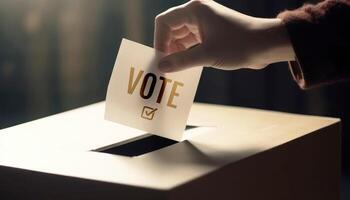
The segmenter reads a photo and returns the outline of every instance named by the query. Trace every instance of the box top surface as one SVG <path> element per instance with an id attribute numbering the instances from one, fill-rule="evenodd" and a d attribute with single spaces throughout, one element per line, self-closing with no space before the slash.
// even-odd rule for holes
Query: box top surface
<path id="1" fill-rule="evenodd" d="M 202 128 L 193 129 L 185 132 L 187 140 L 162 149 L 135 157 L 120 156 L 92 151 L 96 149 L 124 141 L 128 139 L 144 135 L 145 132 L 104 120 L 104 103 L 102 102 L 12 127 L 0 131 L 0 165 L 48 173 L 82 178 L 141 187 L 164 190 L 170 189 L 211 172 L 229 163 L 237 162 L 242 159 L 280 145 L 322 128 L 339 122 L 339 119 L 285 113 L 244 108 L 195 103 L 192 107 L 188 124 L 202 126 Z"/>

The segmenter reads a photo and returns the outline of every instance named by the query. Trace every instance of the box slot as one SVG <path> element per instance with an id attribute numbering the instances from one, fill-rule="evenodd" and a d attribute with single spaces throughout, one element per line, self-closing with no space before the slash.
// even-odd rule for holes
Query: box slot
<path id="1" fill-rule="evenodd" d="M 178 143 L 177 141 L 151 134 L 147 134 L 140 137 L 133 138 L 129 140 L 105 147 L 100 148 L 94 151 L 112 154 L 132 157 L 142 155 L 150 152 L 155 151 L 168 146 Z M 186 130 L 197 128 L 199 127 L 197 126 L 193 126 L 187 125 L 185 129 Z"/>

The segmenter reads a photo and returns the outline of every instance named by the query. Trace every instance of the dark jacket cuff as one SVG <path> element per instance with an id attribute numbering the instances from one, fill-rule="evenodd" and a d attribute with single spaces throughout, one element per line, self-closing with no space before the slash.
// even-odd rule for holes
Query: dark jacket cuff
<path id="1" fill-rule="evenodd" d="M 290 69 L 294 78 L 301 88 L 308 88 L 345 79 L 350 77 L 350 63 L 348 58 L 349 54 L 349 39 L 347 26 L 349 26 L 349 1 L 343 1 L 330 0 L 314 5 L 306 5 L 298 9 L 291 11 L 285 11 L 279 14 L 277 18 L 281 18 L 285 25 L 296 55 L 296 60 L 289 63 Z"/>

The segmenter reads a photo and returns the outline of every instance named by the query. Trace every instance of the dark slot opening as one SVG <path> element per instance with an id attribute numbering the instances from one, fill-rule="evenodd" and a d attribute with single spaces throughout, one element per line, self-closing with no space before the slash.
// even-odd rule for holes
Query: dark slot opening
<path id="1" fill-rule="evenodd" d="M 115 144 L 118 146 L 112 145 L 109 149 L 108 147 L 104 148 L 102 148 L 99 150 L 95 150 L 95 151 L 113 154 L 115 155 L 130 156 L 130 157 L 137 156 L 151 152 L 177 143 L 177 141 L 176 141 L 159 136 L 150 134 L 144 137 L 140 138 L 134 138 L 129 141 L 122 142 L 118 145 L 119 144 Z M 191 126 L 187 125 L 185 129 L 186 130 L 197 128 L 197 126 Z"/>

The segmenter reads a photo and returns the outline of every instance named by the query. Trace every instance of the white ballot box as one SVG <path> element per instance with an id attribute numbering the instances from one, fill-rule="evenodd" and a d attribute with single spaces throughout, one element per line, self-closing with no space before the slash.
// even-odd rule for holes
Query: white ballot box
<path id="1" fill-rule="evenodd" d="M 308 200 L 312 199 L 323 200 L 335 200 L 340 198 L 340 154 L 341 139 L 339 119 L 283 113 L 253 109 L 195 103 L 192 107 L 184 136 L 185 140 L 179 142 L 157 136 L 104 120 L 104 102 L 91 105 L 5 129 L 0 131 L 0 199 L 153 199 L 223 199 L 252 200 L 260 199 L 279 200 Z"/>

